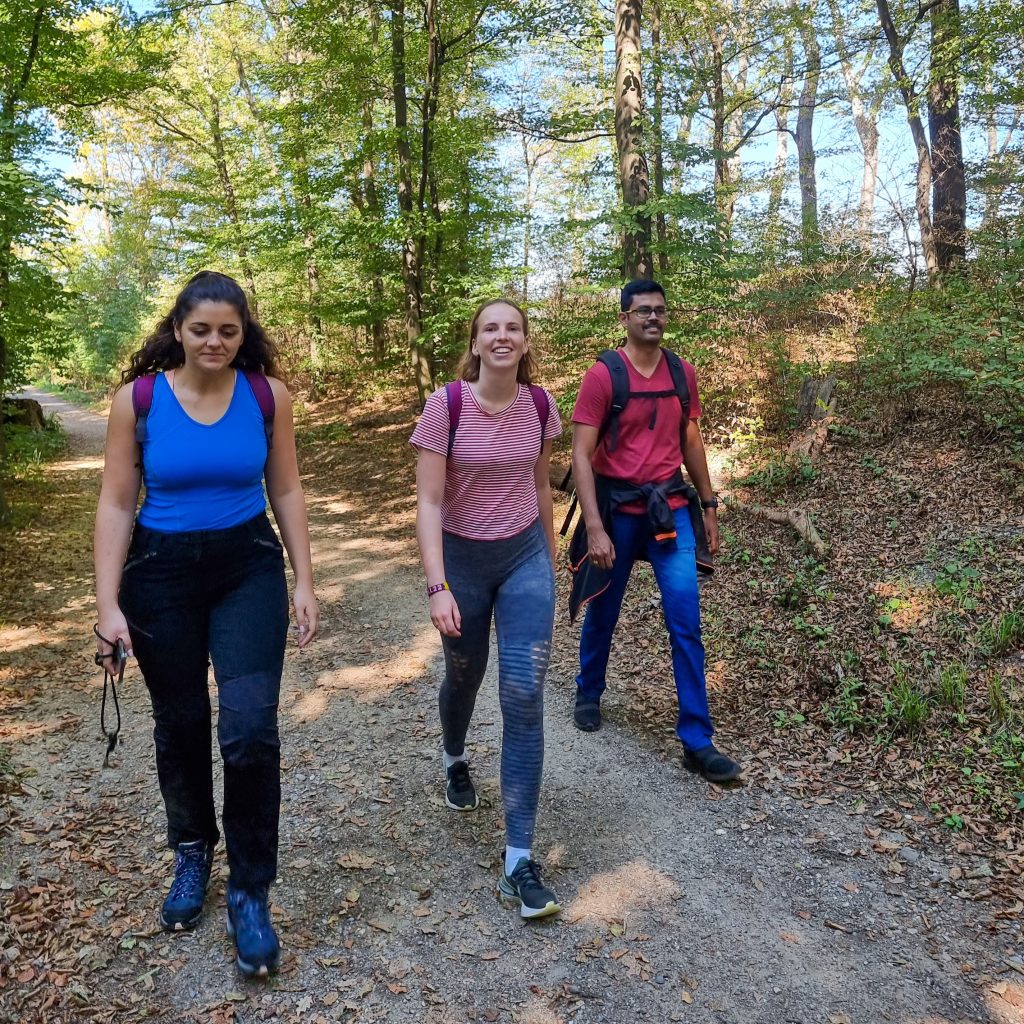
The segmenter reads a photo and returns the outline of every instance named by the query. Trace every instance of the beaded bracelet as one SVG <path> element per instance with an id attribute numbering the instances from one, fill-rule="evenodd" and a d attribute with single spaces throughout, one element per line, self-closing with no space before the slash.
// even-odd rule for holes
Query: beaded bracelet
<path id="1" fill-rule="evenodd" d="M 437 593 L 450 590 L 448 583 L 446 581 L 435 585 L 431 585 L 427 587 L 427 593 L 429 597 Z"/>

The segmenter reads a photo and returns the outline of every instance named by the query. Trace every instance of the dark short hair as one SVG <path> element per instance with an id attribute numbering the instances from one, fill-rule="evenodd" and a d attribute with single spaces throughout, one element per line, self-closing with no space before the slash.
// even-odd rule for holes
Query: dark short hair
<path id="1" fill-rule="evenodd" d="M 666 296 L 663 286 L 651 279 L 637 279 L 629 282 L 622 288 L 620 296 L 620 309 L 624 312 L 629 310 L 633 299 L 636 295 L 655 292 L 661 294 L 664 300 Z"/>

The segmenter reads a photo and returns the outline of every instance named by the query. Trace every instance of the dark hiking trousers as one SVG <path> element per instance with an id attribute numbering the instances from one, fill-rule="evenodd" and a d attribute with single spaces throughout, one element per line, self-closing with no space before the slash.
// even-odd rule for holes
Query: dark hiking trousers
<path id="1" fill-rule="evenodd" d="M 276 875 L 280 790 L 280 763 L 277 713 L 288 618 L 288 604 L 282 549 L 265 513 L 247 522 L 224 530 L 164 533 L 136 525 L 123 573 L 119 601 L 130 627 L 133 648 L 152 700 L 157 773 L 167 813 L 169 845 L 202 839 L 215 844 L 219 837 L 215 815 L 212 774 L 211 709 L 207 664 L 212 660 L 219 696 L 218 736 L 224 767 L 223 824 L 232 885 L 249 890 L 269 885 Z"/>

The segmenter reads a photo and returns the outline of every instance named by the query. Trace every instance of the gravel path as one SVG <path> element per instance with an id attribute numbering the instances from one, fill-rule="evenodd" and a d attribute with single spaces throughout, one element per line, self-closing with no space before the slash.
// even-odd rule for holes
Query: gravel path
<path id="1" fill-rule="evenodd" d="M 704 784 L 615 724 L 585 735 L 571 726 L 568 680 L 552 679 L 546 708 L 547 755 L 536 851 L 565 907 L 561 918 L 528 926 L 496 900 L 494 887 L 502 841 L 497 775 L 500 722 L 493 672 L 483 687 L 470 737 L 474 773 L 485 799 L 476 815 L 450 813 L 442 801 L 436 690 L 442 667 L 439 642 L 427 619 L 415 553 L 336 495 L 319 493 L 315 477 L 307 480 L 324 633 L 311 651 L 289 653 L 281 713 L 285 767 L 280 873 L 273 897 L 286 958 L 270 985 L 239 978 L 223 928 L 224 870 L 213 881 L 206 918 L 194 933 L 167 937 L 153 927 L 168 873 L 145 692 L 137 675 L 124 685 L 124 741 L 114 770 L 101 770 L 96 681 L 83 644 L 92 612 L 84 589 L 63 611 L 82 631 L 66 634 L 52 668 L 7 735 L 16 763 L 33 769 L 0 852 L 0 893 L 13 920 L 37 908 L 36 945 L 0 933 L 0 965 L 9 965 L 0 995 L 0 1020 L 227 1021 L 562 1022 L 684 1021 L 729 1024 L 939 1024 L 1024 1021 L 1024 973 L 984 931 L 984 907 L 960 897 L 948 874 L 956 864 L 914 838 L 913 808 L 903 816 L 846 795 L 800 800 L 780 769 L 772 783 L 725 791 Z M 100 454 L 104 420 L 44 395 L 46 411 L 58 411 L 80 460 Z"/>

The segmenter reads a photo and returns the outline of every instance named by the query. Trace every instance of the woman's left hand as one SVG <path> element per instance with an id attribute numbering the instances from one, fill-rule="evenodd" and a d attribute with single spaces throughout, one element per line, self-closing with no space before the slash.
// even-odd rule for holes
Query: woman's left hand
<path id="1" fill-rule="evenodd" d="M 318 602 L 311 586 L 296 587 L 293 600 L 299 632 L 298 644 L 299 648 L 304 648 L 312 641 L 318 631 L 320 615 Z"/>

